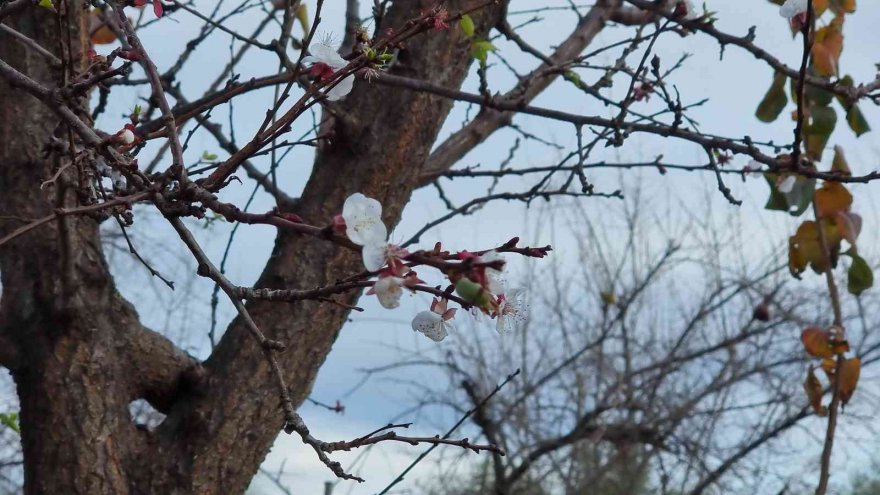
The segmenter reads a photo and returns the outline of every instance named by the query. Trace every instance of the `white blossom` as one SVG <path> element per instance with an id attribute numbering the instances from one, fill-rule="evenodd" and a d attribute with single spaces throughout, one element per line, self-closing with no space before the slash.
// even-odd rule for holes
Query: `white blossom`
<path id="1" fill-rule="evenodd" d="M 387 309 L 393 309 L 398 307 L 402 292 L 402 286 L 405 279 L 398 277 L 391 276 L 381 278 L 375 283 L 372 290 L 376 295 L 381 305 Z"/>
<path id="2" fill-rule="evenodd" d="M 347 65 L 347 61 L 339 55 L 337 51 L 329 44 L 328 39 L 310 44 L 309 49 L 310 55 L 303 58 L 303 63 L 308 64 L 314 64 L 321 63 L 326 65 L 335 71 L 344 67 Z"/>
<path id="3" fill-rule="evenodd" d="M 439 342 L 445 338 L 450 330 L 454 330 L 454 325 L 448 320 L 444 320 L 444 316 L 433 311 L 421 311 L 416 315 L 412 321 L 412 327 L 414 331 L 418 331 L 434 341 Z"/>
<path id="4" fill-rule="evenodd" d="M 786 18 L 791 19 L 800 14 L 805 13 L 808 9 L 808 0 L 786 0 L 784 4 L 780 8 L 779 12 L 781 16 Z"/>
<path id="5" fill-rule="evenodd" d="M 327 40 L 310 44 L 309 49 L 311 55 L 303 58 L 303 63 L 312 65 L 323 64 L 330 68 L 333 73 L 345 67 L 349 63 L 338 54 L 337 50 L 331 46 Z M 349 75 L 340 81 L 331 89 L 327 93 L 327 99 L 331 101 L 336 101 L 342 99 L 352 90 L 354 81 L 354 75 Z"/>
<path id="6" fill-rule="evenodd" d="M 518 289 L 512 289 L 509 293 L 499 296 L 500 302 L 497 314 L 496 329 L 499 334 L 503 334 L 515 329 L 525 321 L 528 315 L 528 306 L 525 300 L 525 291 Z"/>
<path id="7" fill-rule="evenodd" d="M 685 9 L 684 20 L 690 21 L 698 19 L 702 17 L 702 13 L 695 7 L 691 0 L 683 0 L 684 7 Z"/>
<path id="8" fill-rule="evenodd" d="M 387 229 L 381 219 L 382 206 L 377 200 L 367 197 L 360 193 L 355 193 L 348 197 L 343 206 L 342 216 L 346 225 L 346 234 L 351 241 L 362 246 L 369 246 L 373 249 L 380 245 L 384 247 L 387 236 Z"/>

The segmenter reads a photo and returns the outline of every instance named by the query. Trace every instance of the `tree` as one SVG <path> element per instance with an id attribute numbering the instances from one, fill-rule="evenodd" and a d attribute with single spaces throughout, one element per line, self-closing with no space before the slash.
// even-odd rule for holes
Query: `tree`
<path id="1" fill-rule="evenodd" d="M 521 114 L 570 122 L 578 141 L 569 163 L 526 174 L 547 174 L 524 192 L 491 192 L 426 226 L 495 200 L 525 201 L 556 196 L 621 196 L 618 191 L 603 193 L 586 178 L 587 160 L 600 145 L 621 147 L 633 133 L 654 134 L 696 144 L 704 149 L 709 163 L 682 167 L 714 173 L 721 193 L 736 204 L 720 168 L 735 154 L 748 156 L 766 172 L 777 209 L 813 203 L 816 219 L 792 238 L 792 272 L 797 275 L 808 265 L 827 276 L 832 300 L 838 301 L 832 269 L 842 240 L 855 244 L 857 218 L 850 215 L 843 183 L 871 181 L 875 176 L 844 174 L 842 157 L 830 173 L 815 167 L 833 127 L 828 104 L 839 97 L 857 134 L 867 129 L 856 103 L 877 97 L 878 81 L 860 85 L 836 76 L 843 19 L 855 9 L 851 1 L 796 8 L 789 14 L 805 41 L 801 69 L 789 67 L 756 46 L 752 37 L 738 38 L 716 30 L 711 14 L 698 11 L 689 2 L 601 0 L 581 14 L 573 31 L 547 55 L 526 43 L 506 19 L 506 0 L 374 1 L 371 33 L 359 28 L 359 3 L 351 0 L 342 54 L 315 38 L 323 2 L 317 1 L 311 22 L 300 1 L 243 3 L 227 12 L 175 1 L 85 2 L 81 0 L 6 0 L 0 3 L 0 120 L 6 124 L 0 136 L 0 269 L 4 291 L 0 309 L 0 364 L 12 371 L 19 400 L 26 493 L 242 493 L 280 430 L 298 434 L 338 477 L 351 478 L 330 456 L 333 451 L 404 438 L 384 430 L 347 442 L 327 443 L 313 437 L 295 409 L 307 395 L 316 374 L 363 288 L 371 287 L 393 307 L 395 293 L 409 289 L 437 295 L 437 303 L 414 321 L 414 327 L 437 339 L 453 314 L 450 302 L 500 318 L 509 307 L 486 275 L 504 265 L 479 247 L 449 252 L 442 246 L 409 252 L 386 244 L 387 226 L 395 226 L 414 191 L 449 175 L 480 175 L 482 171 L 450 169 L 468 152 Z M 195 360 L 166 337 L 142 325 L 131 304 L 118 294 L 103 254 L 98 227 L 106 219 L 125 229 L 135 218 L 135 204 L 160 214 L 177 234 L 201 276 L 210 278 L 239 312 L 205 361 Z M 670 71 L 651 51 L 658 36 L 697 32 L 751 53 L 780 74 L 758 116 L 769 120 L 781 113 L 779 90 L 789 78 L 798 87 L 797 121 L 789 155 L 773 143 L 703 134 L 691 121 L 668 79 Z M 277 228 L 275 249 L 253 288 L 234 284 L 205 254 L 191 232 L 192 225 L 213 218 Z M 212 35 L 232 38 L 241 45 L 218 79 L 199 98 L 188 99 L 176 79 L 196 48 Z M 211 119 L 212 109 L 263 88 L 278 88 L 264 120 L 243 145 Z M 503 95 L 492 95 L 488 78 L 493 29 L 541 62 Z M 179 17 L 202 22 L 199 35 L 184 45 L 174 63 L 161 71 L 140 35 L 152 23 Z M 535 99 L 556 81 L 564 81 L 616 111 L 611 119 L 533 106 Z M 587 48 L 609 22 L 636 27 L 636 35 L 620 45 L 620 63 L 604 68 L 594 85 L 578 74 L 591 68 Z M 276 179 L 278 150 L 307 143 L 317 148 L 306 186 L 296 199 L 281 190 Z M 130 123 L 105 133 L 94 121 L 121 88 L 139 86 L 149 94 L 145 107 L 129 111 Z M 258 215 L 220 197 L 242 172 L 274 199 L 275 209 Z M 826 484 L 837 411 L 856 387 L 852 380 L 832 380 L 828 435 L 820 485 Z M 280 70 L 244 82 L 234 76 L 236 60 L 255 51 L 275 57 Z M 435 143 L 455 100 L 480 106 L 480 113 L 440 143 Z M 187 152 L 188 138 L 196 130 L 209 133 L 229 156 L 195 159 Z M 839 375 L 853 368 L 840 344 L 844 319 L 835 303 L 835 333 L 814 334 L 833 349 Z M 142 398 L 166 416 L 156 428 L 140 428 L 131 419 L 129 403 Z M 260 5 L 267 15 L 250 36 L 228 28 L 229 18 Z M 324 116 L 306 141 L 287 138 L 290 127 L 320 105 Z M 514 238 L 494 251 L 543 258 L 550 247 L 524 247 Z M 870 268 L 850 249 L 856 273 L 849 276 L 857 292 L 869 285 Z M 449 280 L 445 287 L 425 286 L 410 270 L 440 271 Z M 165 141 L 153 164 L 138 163 L 143 144 Z M 475 94 L 460 90 L 475 61 L 480 87 Z M 498 447 L 426 438 L 408 442 L 447 443 L 480 451 Z M 665 108 L 645 115 L 635 108 L 651 96 Z M 814 30 L 819 9 L 836 16 L 829 26 Z M 628 88 L 620 101 L 602 91 L 615 84 Z M 153 10 L 134 22 L 127 16 L 149 2 Z M 114 38 L 120 46 L 107 52 L 89 47 Z M 643 50 L 633 70 L 625 61 L 640 46 Z M 273 41 L 260 41 L 269 24 L 275 29 Z M 813 193 L 816 179 L 826 180 L 823 193 Z M 641 165 L 668 169 L 659 158 Z M 94 112 L 90 111 L 90 94 L 96 90 Z M 502 166 L 495 176 L 513 173 Z M 266 173 L 259 167 L 270 154 Z"/>
<path id="2" fill-rule="evenodd" d="M 480 331 L 461 332 L 456 352 L 428 351 L 427 355 L 408 356 L 400 365 L 382 368 L 387 373 L 424 365 L 448 374 L 448 386 L 427 383 L 422 405 L 455 410 L 478 405 L 481 391 L 489 390 L 504 371 L 521 368 L 521 375 L 508 391 L 474 412 L 470 438 L 484 438 L 505 448 L 508 455 L 483 461 L 478 468 L 453 462 L 455 451 L 437 460 L 439 481 L 430 485 L 432 493 L 451 495 L 470 493 L 574 494 L 727 493 L 806 493 L 814 479 L 804 479 L 789 444 L 815 425 L 802 389 L 802 374 L 810 361 L 795 338 L 804 320 L 811 321 L 826 312 L 823 288 L 794 284 L 774 257 L 743 242 L 741 229 L 728 227 L 744 220 L 731 214 L 700 218 L 711 206 L 698 203 L 678 214 L 668 206 L 670 196 L 652 191 L 653 198 L 645 198 L 645 187 L 629 186 L 623 203 L 599 211 L 580 204 L 553 205 L 535 219 L 536 225 L 546 224 L 546 217 L 564 217 L 579 249 L 566 260 L 555 259 L 551 266 L 534 266 L 519 285 L 531 287 L 530 316 L 514 338 L 499 345 L 496 337 Z M 845 322 L 866 366 L 877 360 L 876 317 L 853 308 L 853 320 Z M 875 294 L 865 294 L 860 304 L 876 305 Z M 848 449 L 870 444 L 862 433 L 861 441 L 851 442 Z"/>

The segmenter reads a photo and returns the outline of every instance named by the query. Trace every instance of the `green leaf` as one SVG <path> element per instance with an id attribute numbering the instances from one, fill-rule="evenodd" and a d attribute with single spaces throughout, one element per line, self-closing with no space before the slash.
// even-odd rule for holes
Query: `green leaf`
<path id="1" fill-rule="evenodd" d="M 848 282 L 847 286 L 850 293 L 858 296 L 865 290 L 869 288 L 873 285 L 873 274 L 871 268 L 865 260 L 857 254 L 853 253 L 851 249 L 847 254 L 851 255 L 852 261 L 848 271 Z"/>
<path id="2" fill-rule="evenodd" d="M 831 134 L 836 126 L 837 118 L 836 112 L 832 107 L 822 106 L 810 107 L 810 122 L 804 128 L 805 142 L 807 153 L 813 160 L 817 161 L 821 160 L 822 154 Z"/>
<path id="3" fill-rule="evenodd" d="M 7 427 L 15 432 L 20 435 L 20 427 L 17 413 L 0 413 L 0 424 Z"/>
<path id="4" fill-rule="evenodd" d="M 778 190 L 776 183 L 779 174 L 771 173 L 765 173 L 764 176 L 771 190 L 769 199 L 764 208 L 770 210 L 784 211 L 789 213 L 795 217 L 802 215 L 810 205 L 812 201 L 816 184 L 816 180 L 798 176 L 792 190 L 788 193 L 784 193 Z"/>
<path id="5" fill-rule="evenodd" d="M 218 156 L 218 155 L 204 151 L 202 156 L 202 160 L 207 161 L 213 161 L 217 160 Z"/>
<path id="6" fill-rule="evenodd" d="M 461 28 L 466 37 L 471 38 L 474 36 L 475 30 L 475 25 L 472 18 L 466 14 L 462 16 L 459 22 Z"/>
<path id="7" fill-rule="evenodd" d="M 857 104 L 853 104 L 847 111 L 847 122 L 849 126 L 858 137 L 871 130 L 870 126 L 859 108 Z"/>
<path id="8" fill-rule="evenodd" d="M 38 2 L 38 6 L 44 8 L 52 10 L 56 9 L 55 8 L 52 0 L 41 0 Z"/>
<path id="9" fill-rule="evenodd" d="M 472 57 L 478 60 L 484 65 L 487 61 L 488 53 L 497 49 L 492 43 L 486 40 L 475 40 L 472 44 L 470 53 Z"/>
<path id="10" fill-rule="evenodd" d="M 825 106 L 829 105 L 834 98 L 834 95 L 830 92 L 813 85 L 807 84 L 804 89 L 806 102 L 816 105 Z"/>
<path id="11" fill-rule="evenodd" d="M 775 121 L 788 103 L 788 98 L 785 91 L 786 74 L 776 72 L 774 75 L 773 83 L 760 103 L 755 114 L 758 119 L 767 123 Z"/>
<path id="12" fill-rule="evenodd" d="M 848 125 L 855 133 L 857 137 L 871 130 L 870 126 L 862 113 L 856 104 L 849 105 L 845 98 L 841 95 L 837 95 L 837 100 L 847 112 L 846 116 Z M 853 87 L 854 83 L 853 79 L 850 75 L 846 75 L 838 81 L 838 85 L 845 87 Z"/>

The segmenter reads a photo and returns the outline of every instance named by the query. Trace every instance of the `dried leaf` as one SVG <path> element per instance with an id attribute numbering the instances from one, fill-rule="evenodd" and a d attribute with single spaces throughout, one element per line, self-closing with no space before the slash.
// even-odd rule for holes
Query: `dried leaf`
<path id="1" fill-rule="evenodd" d="M 835 355 L 832 349 L 831 342 L 831 334 L 826 330 L 816 327 L 809 327 L 802 331 L 801 340 L 807 353 L 814 357 L 826 358 L 830 358 Z"/>
<path id="2" fill-rule="evenodd" d="M 828 77 L 838 74 L 838 68 L 839 60 L 843 47 L 843 36 L 842 32 L 843 16 L 837 16 L 830 24 L 816 31 L 815 36 L 815 40 L 812 49 L 812 57 L 813 67 L 818 75 Z"/>
<path id="3" fill-rule="evenodd" d="M 835 221 L 838 230 L 842 238 L 848 241 L 851 245 L 856 246 L 856 240 L 861 232 L 862 220 L 860 215 L 850 212 L 838 212 L 835 216 Z"/>
<path id="4" fill-rule="evenodd" d="M 860 359 L 857 357 L 844 360 L 841 365 L 840 372 L 839 394 L 844 406 L 849 402 L 857 386 L 860 373 Z"/>
<path id="5" fill-rule="evenodd" d="M 836 266 L 842 236 L 836 225 L 824 219 L 822 223 L 824 235 L 829 249 L 830 260 L 826 260 L 820 241 L 816 221 L 806 221 L 801 224 L 794 236 L 789 238 L 789 268 L 792 275 L 798 279 L 808 264 L 816 273 L 823 273 L 827 270 L 829 261 L 832 268 Z"/>
<path id="6" fill-rule="evenodd" d="M 831 358 L 826 358 L 821 361 L 820 366 L 823 370 L 828 378 L 831 380 L 836 370 L 836 361 Z"/>
<path id="7" fill-rule="evenodd" d="M 810 404 L 817 415 L 823 417 L 827 415 L 827 408 L 821 403 L 824 390 L 821 383 L 815 375 L 812 366 L 808 371 L 807 376 L 804 382 L 803 386 L 809 400 Z"/>
<path id="8" fill-rule="evenodd" d="M 837 182 L 826 182 L 816 191 L 814 200 L 817 208 L 818 214 L 820 218 L 830 218 L 839 212 L 844 212 L 848 211 L 852 204 L 853 200 L 851 193 L 847 190 L 845 186 Z"/>
<path id="9" fill-rule="evenodd" d="M 830 6 L 835 12 L 840 13 L 851 13 L 855 12 L 856 8 L 856 0 L 831 0 Z"/>

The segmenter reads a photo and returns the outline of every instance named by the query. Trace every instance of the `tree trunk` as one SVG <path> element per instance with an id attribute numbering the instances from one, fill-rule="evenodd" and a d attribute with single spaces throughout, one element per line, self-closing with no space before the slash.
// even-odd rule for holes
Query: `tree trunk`
<path id="1" fill-rule="evenodd" d="M 246 489 L 279 432 L 283 422 L 277 390 L 260 348 L 238 319 L 232 323 L 203 369 L 162 337 L 141 326 L 133 309 L 116 291 L 101 250 L 97 220 L 84 215 L 59 218 L 0 247 L 0 270 L 4 289 L 0 313 L 0 364 L 12 370 L 20 399 L 27 493 L 241 493 Z M 421 168 L 452 105 L 448 100 L 359 81 L 342 105 L 349 118 L 335 125 L 333 142 L 319 152 L 297 213 L 311 223 L 329 223 L 348 195 L 358 191 L 382 201 L 384 220 L 393 228 L 417 184 Z M 0 216 L 33 219 L 49 216 L 57 207 L 76 205 L 76 167 L 68 167 L 54 186 L 39 188 L 68 158 L 45 158 L 42 149 L 54 132 L 61 142 L 68 142 L 68 132 L 46 106 L 0 80 L 0 122 L 11 125 L 0 126 Z M 348 313 L 336 305 L 312 302 L 287 303 L 251 303 L 248 308 L 265 335 L 289 345 L 279 359 L 296 404 L 303 402 Z M 324 285 L 363 269 L 359 256 L 319 240 L 281 232 L 259 283 L 259 287 L 308 288 Z M 391 72 L 459 88 L 470 66 L 469 43 L 458 29 L 428 33 L 407 42 Z M 70 13 L 57 24 L 55 16 L 33 6 L 5 21 L 60 57 L 63 37 L 72 40 L 71 60 L 81 60 L 80 26 L 84 19 L 81 0 L 55 1 L 57 7 L 67 6 Z M 59 71 L 28 50 L 0 37 L 0 59 L 51 88 L 63 83 Z M 154 432 L 136 427 L 129 416 L 129 402 L 143 396 L 169 416 Z M 385 19 L 385 27 L 398 26 L 434 5 L 433 1 L 397 0 Z M 479 33 L 485 35 L 503 9 L 500 3 L 473 13 Z M 450 12 L 485 2 L 474 0 L 447 1 Z M 4 217 L 0 222 L 0 238 L 22 224 Z M 350 294 L 345 302 L 354 303 L 359 294 Z"/>

